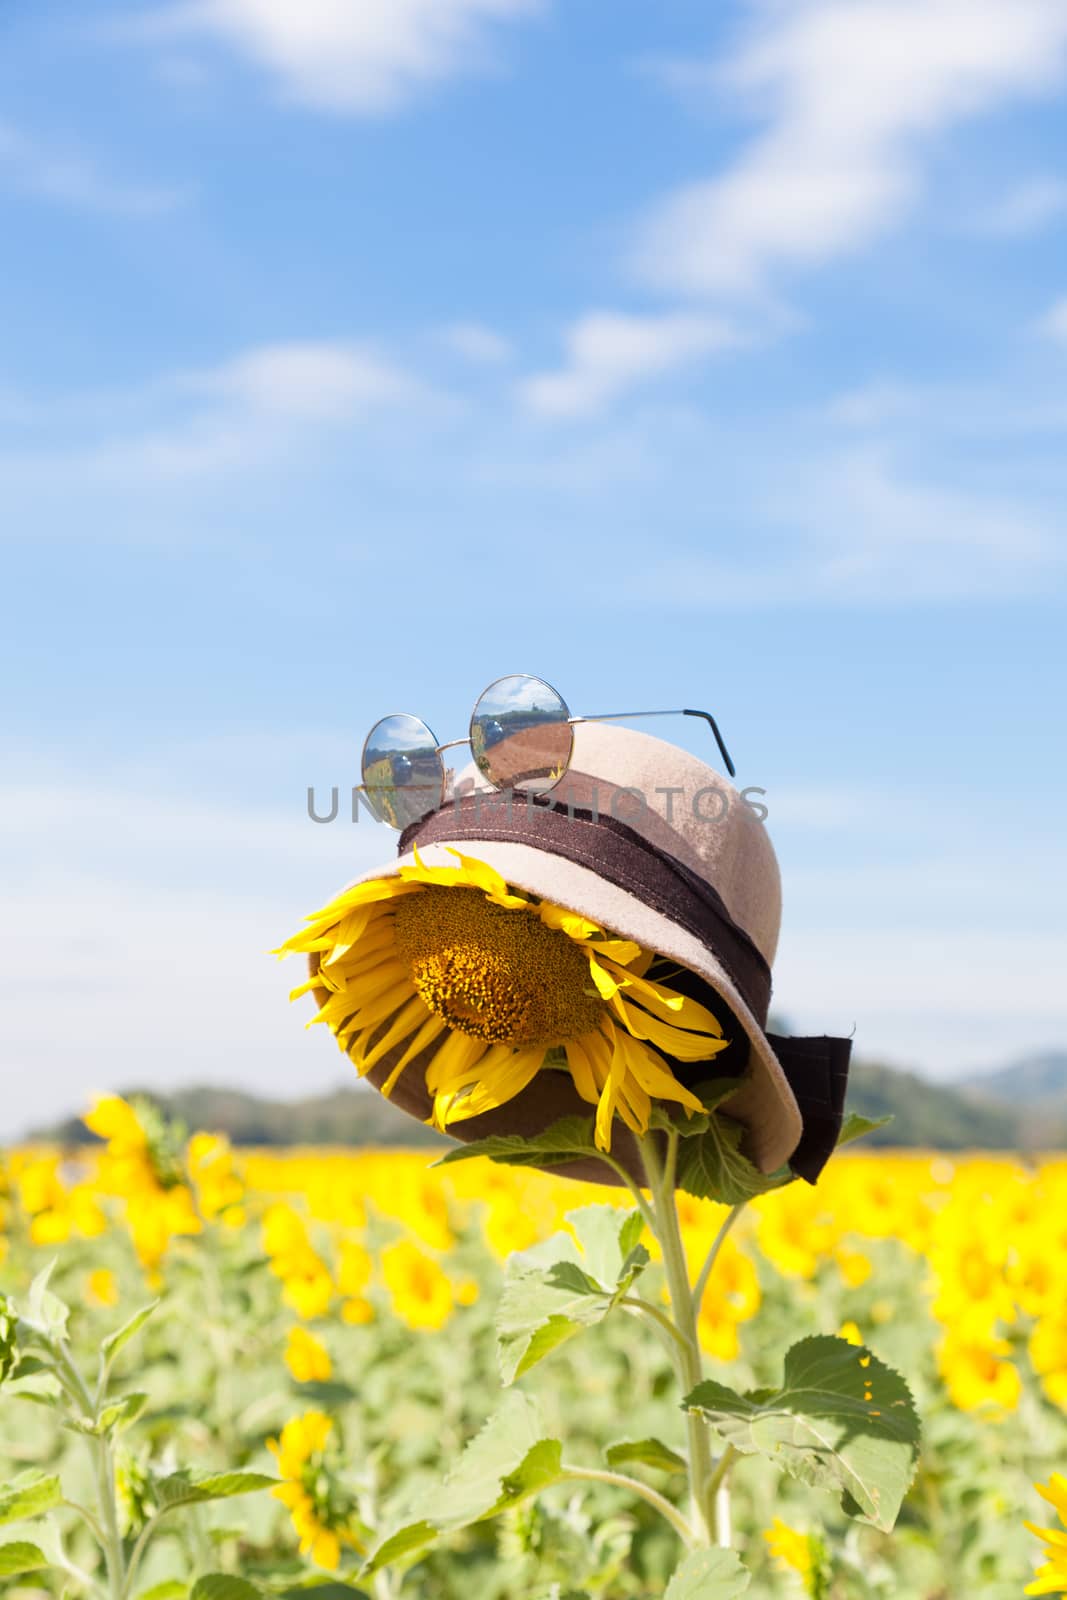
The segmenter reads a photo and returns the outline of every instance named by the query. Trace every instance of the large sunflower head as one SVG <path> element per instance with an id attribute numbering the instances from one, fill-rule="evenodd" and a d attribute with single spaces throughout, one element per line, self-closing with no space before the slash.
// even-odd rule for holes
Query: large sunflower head
<path id="1" fill-rule="evenodd" d="M 510 885 L 487 863 L 450 848 L 455 865 L 428 865 L 418 853 L 394 874 L 359 882 L 307 920 L 309 924 L 278 951 L 309 955 L 312 976 L 293 992 L 293 999 L 312 991 L 321 1005 L 315 1020 L 329 1027 L 361 1076 L 370 1074 L 386 1097 L 397 1091 L 407 1110 L 422 1104 L 434 1126 L 446 1131 L 507 1106 L 539 1079 L 552 1105 L 562 1080 L 595 1111 L 595 1138 L 599 1149 L 610 1151 L 616 1117 L 635 1135 L 647 1132 L 653 1103 L 665 1101 L 698 1113 L 702 1104 L 676 1075 L 675 1067 L 710 1061 L 730 1043 L 714 1013 L 690 992 L 692 974 L 571 910 Z"/>

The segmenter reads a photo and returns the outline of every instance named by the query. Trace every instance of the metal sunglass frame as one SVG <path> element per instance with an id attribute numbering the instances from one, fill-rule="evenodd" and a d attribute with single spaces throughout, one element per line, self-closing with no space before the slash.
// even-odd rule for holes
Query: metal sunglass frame
<path id="1" fill-rule="evenodd" d="M 433 753 L 439 757 L 447 750 L 467 745 L 474 751 L 473 734 L 479 707 L 494 688 L 505 682 L 522 680 L 543 687 L 558 701 L 567 714 L 564 720 L 570 727 L 586 722 L 620 720 L 677 715 L 699 718 L 707 722 L 713 734 L 730 778 L 736 776 L 736 770 L 714 717 L 710 712 L 693 708 L 677 708 L 666 710 L 620 712 L 571 716 L 565 700 L 548 681 L 531 674 L 506 674 L 491 682 L 479 695 L 472 709 L 467 737 L 433 744 Z M 365 778 L 365 764 L 368 746 L 375 731 L 393 716 L 405 716 L 422 725 L 432 740 L 436 741 L 436 736 L 423 719 L 412 713 L 394 712 L 379 718 L 366 735 L 361 754 L 361 776 Z M 368 785 L 364 782 L 355 788 L 366 796 L 376 791 L 404 789 L 415 792 L 430 785 Z M 446 802 L 448 772 L 441 760 L 438 807 Z M 508 786 L 498 782 L 485 770 L 475 755 L 475 761 L 486 780 L 500 791 Z M 369 797 L 368 804 L 381 821 L 398 829 L 404 826 L 380 815 Z M 562 781 L 568 769 L 573 751 L 573 737 L 567 763 L 548 791 Z M 438 808 L 430 805 L 427 812 Z"/>

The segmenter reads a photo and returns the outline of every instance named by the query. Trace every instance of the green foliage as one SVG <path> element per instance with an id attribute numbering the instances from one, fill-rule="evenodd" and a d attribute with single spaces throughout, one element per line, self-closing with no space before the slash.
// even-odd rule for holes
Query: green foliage
<path id="1" fill-rule="evenodd" d="M 62 1496 L 60 1481 L 57 1475 L 33 1471 L 28 1471 L 18 1475 L 0 1489 L 0 1525 L 38 1516 L 52 1509 L 61 1502 Z"/>
<path id="2" fill-rule="evenodd" d="M 181 1471 L 155 1480 L 153 1487 L 160 1512 L 168 1511 L 181 1506 L 199 1504 L 253 1492 L 274 1486 L 280 1480 L 263 1474 L 250 1472 L 193 1475 L 187 1471 Z"/>
<path id="3" fill-rule="evenodd" d="M 681 1123 L 677 1173 L 678 1186 L 698 1198 L 708 1198 L 733 1206 L 794 1181 L 794 1174 L 786 1167 L 766 1176 L 739 1150 L 745 1133 L 743 1125 L 724 1115 L 717 1114 L 715 1108 L 737 1089 L 736 1078 L 715 1079 L 699 1086 L 694 1091 L 705 1107 L 705 1115 L 698 1114 Z"/>
<path id="4" fill-rule="evenodd" d="M 453 1471 L 439 1488 L 420 1500 L 421 1518 L 400 1525 L 386 1536 L 371 1555 L 364 1570 L 368 1576 L 397 1561 L 421 1551 L 441 1535 L 503 1513 L 562 1478 L 561 1442 L 544 1437 L 540 1410 L 529 1397 L 517 1391 L 504 1397 L 499 1411 L 466 1448 Z"/>
<path id="5" fill-rule="evenodd" d="M 702 1415 L 726 1443 L 742 1454 L 762 1453 L 795 1477 L 814 1486 L 842 1490 L 844 1509 L 884 1530 L 891 1530 L 914 1472 L 919 1449 L 919 1424 L 911 1394 L 905 1380 L 865 1349 L 827 1335 L 802 1340 L 786 1353 L 782 1387 L 755 1390 L 742 1397 L 716 1381 L 704 1380 L 686 1398 L 685 1404 Z"/>
<path id="6" fill-rule="evenodd" d="M 142 1309 L 99 1343 L 97 1383 L 91 1385 L 75 1363 L 68 1342 L 70 1307 L 49 1287 L 56 1267 L 54 1261 L 33 1279 L 24 1301 L 6 1302 L 21 1342 L 32 1344 L 37 1354 L 20 1359 L 12 1374 L 18 1384 L 17 1396 L 55 1408 L 60 1429 L 81 1439 L 91 1453 L 99 1500 L 96 1517 L 82 1509 L 81 1513 L 99 1540 L 109 1576 L 108 1595 L 125 1600 L 128 1579 L 134 1574 L 143 1541 L 139 1540 L 135 1556 L 120 1534 L 120 1481 L 137 1482 L 142 1491 L 134 1524 L 146 1540 L 162 1513 L 265 1488 L 279 1481 L 260 1473 L 245 1471 L 198 1473 L 182 1470 L 153 1475 L 131 1459 L 125 1474 L 117 1474 L 112 1448 L 113 1436 L 142 1417 L 150 1396 L 146 1390 L 114 1395 L 110 1388 L 110 1369 L 115 1357 L 146 1322 L 156 1302 Z M 44 1516 L 66 1505 L 59 1474 L 28 1470 L 13 1477 L 0 1489 L 0 1525 Z M 36 1545 L 21 1541 L 0 1546 L 0 1574 L 13 1575 L 55 1567 L 76 1572 L 65 1559 L 61 1534 L 51 1520 L 41 1525 L 51 1554 L 47 1555 Z M 263 1592 L 241 1579 L 220 1575 L 199 1579 L 192 1592 L 200 1600 L 246 1600 Z M 187 1585 L 168 1581 L 146 1591 L 141 1600 L 175 1600 L 186 1595 Z"/>
<path id="7" fill-rule="evenodd" d="M 749 1586 L 750 1576 L 734 1551 L 723 1549 L 695 1551 L 687 1557 L 671 1578 L 664 1595 L 664 1600 L 736 1600 Z"/>
<path id="8" fill-rule="evenodd" d="M 47 1567 L 48 1563 L 42 1551 L 34 1544 L 22 1541 L 0 1545 L 0 1576 L 11 1576 L 39 1572 Z"/>
<path id="9" fill-rule="evenodd" d="M 157 1298 L 141 1308 L 118 1329 L 103 1340 L 101 1346 L 101 1357 L 103 1364 L 103 1372 L 107 1372 L 115 1358 L 121 1351 L 138 1333 L 159 1305 Z"/>
<path id="10" fill-rule="evenodd" d="M 623 1214 L 611 1206 L 591 1206 L 567 1215 L 574 1234 L 560 1232 L 530 1250 L 515 1254 L 508 1262 L 497 1319 L 499 1367 L 504 1381 L 509 1384 L 584 1328 L 603 1320 L 626 1293 L 649 1262 L 648 1252 L 639 1242 L 643 1222 L 639 1212 Z"/>
<path id="11" fill-rule="evenodd" d="M 591 1116 L 572 1115 L 562 1119 L 536 1135 L 525 1137 L 518 1135 L 496 1135 L 450 1149 L 435 1165 L 449 1165 L 483 1156 L 505 1165 L 536 1168 L 561 1166 L 570 1160 L 602 1157 L 594 1142 L 594 1122 Z"/>
<path id="12" fill-rule="evenodd" d="M 634 1441 L 622 1441 L 608 1447 L 605 1452 L 605 1459 L 610 1467 L 615 1468 L 638 1464 L 669 1473 L 684 1472 L 688 1469 L 685 1459 L 657 1438 L 647 1438 Z"/>
<path id="13" fill-rule="evenodd" d="M 0 1293 L 0 1384 L 9 1375 L 16 1365 L 18 1358 L 16 1337 L 17 1319 L 4 1296 Z"/>
<path id="14" fill-rule="evenodd" d="M 189 1600 L 262 1600 L 264 1591 L 242 1578 L 226 1574 L 217 1573 L 204 1575 L 196 1580 L 189 1595 Z"/>
<path id="15" fill-rule="evenodd" d="M 845 1115 L 837 1143 L 838 1149 L 860 1138 L 877 1133 L 889 1126 L 895 1120 L 892 1113 L 877 1117 L 869 1117 L 854 1111 L 850 1111 Z"/>
<path id="16" fill-rule="evenodd" d="M 69 1318 L 69 1307 L 48 1288 L 56 1263 L 53 1259 L 34 1277 L 25 1301 L 10 1299 L 8 1303 L 17 1316 L 22 1343 L 40 1342 L 51 1344 L 65 1337 Z"/>

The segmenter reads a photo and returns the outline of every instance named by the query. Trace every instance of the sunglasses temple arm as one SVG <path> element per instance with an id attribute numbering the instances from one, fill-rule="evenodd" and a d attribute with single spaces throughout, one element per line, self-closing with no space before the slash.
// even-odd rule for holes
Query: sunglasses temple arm
<path id="1" fill-rule="evenodd" d="M 729 775 L 732 777 L 736 776 L 736 769 L 723 740 L 715 720 L 711 714 L 704 711 L 692 709 L 685 709 L 681 714 L 703 718 L 709 724 L 716 741 Z"/>
<path id="2" fill-rule="evenodd" d="M 714 736 L 728 773 L 732 777 L 736 776 L 736 769 L 727 750 L 714 718 L 709 712 L 692 709 L 673 709 L 662 711 L 649 711 L 603 714 L 571 717 L 567 720 L 572 724 L 580 722 L 610 720 L 628 720 L 632 718 L 655 716 L 682 715 L 699 717 L 707 721 Z"/>

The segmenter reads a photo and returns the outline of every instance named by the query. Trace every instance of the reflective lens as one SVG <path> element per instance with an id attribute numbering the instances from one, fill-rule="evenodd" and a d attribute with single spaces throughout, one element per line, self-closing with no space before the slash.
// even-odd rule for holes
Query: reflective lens
<path id="1" fill-rule="evenodd" d="M 497 680 L 482 694 L 475 707 L 470 726 L 470 742 L 476 764 L 483 775 L 499 788 L 516 788 L 535 793 L 549 792 L 560 779 L 569 765 L 573 741 L 568 709 L 560 695 L 543 680 L 525 675 L 512 675 Z"/>
<path id="2" fill-rule="evenodd" d="M 366 738 L 362 756 L 362 778 L 367 802 L 378 819 L 398 829 L 404 828 L 441 804 L 444 784 L 444 767 L 434 734 L 422 720 L 412 715 L 399 713 L 387 716 L 376 723 Z"/>

